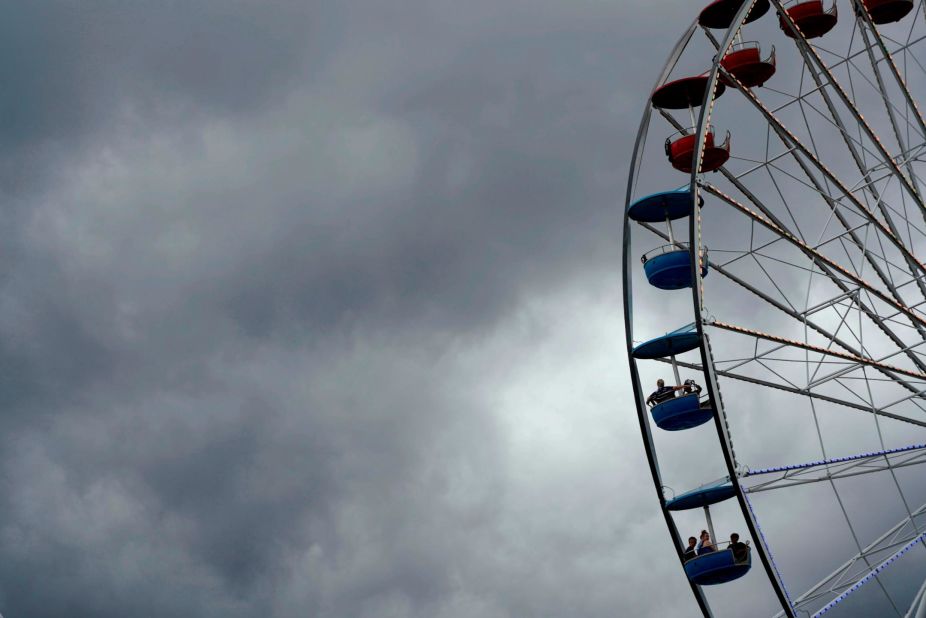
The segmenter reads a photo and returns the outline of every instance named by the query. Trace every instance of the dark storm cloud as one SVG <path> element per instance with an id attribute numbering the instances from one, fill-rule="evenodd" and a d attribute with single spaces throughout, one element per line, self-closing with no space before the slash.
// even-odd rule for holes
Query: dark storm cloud
<path id="1" fill-rule="evenodd" d="M 73 148 L 119 122 L 126 113 L 159 119 L 163 122 L 184 122 L 195 116 L 248 112 L 257 108 L 324 60 L 327 37 L 336 35 L 336 22 L 320 25 L 320 12 L 309 2 L 278 2 L 264 10 L 249 2 L 158 3 L 132 2 L 50 3 L 18 3 L 10 7 L 0 28 L 1 78 L 5 86 L 0 98 L 0 168 L 5 192 L 38 188 L 45 167 L 60 164 L 61 147 Z"/>
<path id="2" fill-rule="evenodd" d="M 612 407 L 624 388 L 619 384 L 618 224 L 628 145 L 643 97 L 667 47 L 656 14 L 627 26 L 639 11 L 620 3 L 409 3 L 388 9 L 376 2 L 318 7 L 308 3 L 35 3 L 16 7 L 2 23 L 2 193 L 6 196 L 0 309 L 3 493 L 0 502 L 0 610 L 7 616 L 535 616 L 676 615 L 689 605 L 683 580 L 670 562 L 639 570 L 637 556 L 668 544 L 653 511 L 631 416 Z M 677 593 L 653 600 L 638 593 L 656 573 Z"/>
<path id="3" fill-rule="evenodd" d="M 135 105 L 166 105 L 190 103 L 190 111 L 251 110 L 292 80 L 308 62 L 307 53 L 323 35 L 312 3 L 278 2 L 264 10 L 248 2 L 161 3 L 156 6 L 142 2 L 109 2 L 75 3 L 63 2 L 12 5 L 3 26 L 3 82 L 9 86 L 2 97 L 4 147 L 45 139 L 56 139 L 83 130 L 92 130 L 111 118 L 114 111 L 128 100 Z"/>

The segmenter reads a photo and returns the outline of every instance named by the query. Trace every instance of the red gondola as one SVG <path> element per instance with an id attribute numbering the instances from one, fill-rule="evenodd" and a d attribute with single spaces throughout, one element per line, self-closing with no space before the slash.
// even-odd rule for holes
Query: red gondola
<path id="1" fill-rule="evenodd" d="M 665 151 L 672 166 L 678 170 L 689 174 L 692 170 L 696 143 L 696 136 L 691 128 L 692 133 L 686 134 L 680 131 L 666 139 L 665 146 Z M 730 156 L 730 133 L 727 132 L 724 142 L 719 145 L 715 144 L 713 130 L 709 127 L 705 137 L 704 149 L 700 171 L 704 172 L 715 171 L 725 164 Z"/>
<path id="2" fill-rule="evenodd" d="M 699 16 L 699 24 L 705 28 L 724 29 L 728 28 L 745 0 L 715 0 L 703 9 Z M 749 23 L 763 16 L 768 10 L 770 6 L 769 0 L 757 0 L 743 23 Z"/>
<path id="3" fill-rule="evenodd" d="M 811 1 L 800 2 L 784 9 L 800 31 L 805 39 L 810 39 L 822 36 L 831 30 L 837 24 L 837 6 L 834 0 L 830 9 L 825 11 L 822 0 L 809 0 Z M 780 27 L 788 37 L 794 38 L 795 36 L 783 15 L 779 15 Z"/>
<path id="4" fill-rule="evenodd" d="M 873 23 L 880 25 L 895 22 L 900 20 L 908 14 L 913 8 L 914 4 L 913 0 L 862 0 L 862 4 L 869 14 Z"/>
<path id="5" fill-rule="evenodd" d="M 721 61 L 721 66 L 725 69 L 744 86 L 751 87 L 761 86 L 775 73 L 776 67 L 774 46 L 772 48 L 769 56 L 763 60 L 760 54 L 761 48 L 757 42 L 747 42 L 734 45 Z M 734 85 L 727 78 L 721 76 L 722 80 L 730 85 Z"/>
<path id="6" fill-rule="evenodd" d="M 704 99 L 708 83 L 708 75 L 702 75 L 683 78 L 669 82 L 656 89 L 652 95 L 651 100 L 654 106 L 661 109 L 683 109 L 700 106 Z M 724 93 L 725 86 L 718 82 L 714 95 L 715 99 Z"/>

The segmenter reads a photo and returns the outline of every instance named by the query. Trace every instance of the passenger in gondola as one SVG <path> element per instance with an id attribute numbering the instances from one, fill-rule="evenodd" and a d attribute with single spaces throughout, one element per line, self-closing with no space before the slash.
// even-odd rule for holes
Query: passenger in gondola
<path id="1" fill-rule="evenodd" d="M 702 530 L 700 537 L 700 540 L 697 545 L 696 551 L 698 556 L 716 551 L 708 531 Z"/>
<path id="2" fill-rule="evenodd" d="M 696 557 L 697 553 L 696 549 L 697 541 L 696 537 L 689 537 L 688 541 L 689 545 L 685 550 L 683 556 L 683 560 L 686 562 L 692 558 Z"/>
<path id="3" fill-rule="evenodd" d="M 696 383 L 693 379 L 686 379 L 683 384 L 683 394 L 690 394 L 694 393 L 696 394 L 700 394 L 702 387 Z"/>
<path id="4" fill-rule="evenodd" d="M 729 548 L 732 550 L 735 563 L 742 563 L 747 561 L 750 549 L 748 542 L 744 543 L 739 541 L 739 535 L 736 533 L 731 533 Z"/>
<path id="5" fill-rule="evenodd" d="M 702 391 L 702 387 L 696 383 L 693 379 L 687 379 L 683 384 L 684 388 L 683 391 L 683 395 L 694 394 L 700 395 Z M 699 407 L 704 408 L 711 408 L 711 403 L 709 397 L 700 402 Z"/>
<path id="6" fill-rule="evenodd" d="M 673 398 L 675 397 L 675 392 L 684 388 L 684 386 L 677 386 L 671 387 L 665 386 L 665 383 L 663 379 L 657 379 L 657 390 L 652 393 L 647 399 L 646 402 L 648 405 L 653 406 Z"/>

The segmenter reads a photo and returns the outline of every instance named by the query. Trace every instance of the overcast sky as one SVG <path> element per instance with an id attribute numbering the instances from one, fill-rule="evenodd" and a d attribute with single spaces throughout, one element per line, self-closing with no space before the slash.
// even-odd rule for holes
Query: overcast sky
<path id="1" fill-rule="evenodd" d="M 573 1 L 215 2 L 46 2 L 9 4 L 0 25 L 0 216 L 0 399 L 4 405 L 0 430 L 0 611 L 8 617 L 242 616 L 406 617 L 639 616 L 693 615 L 691 599 L 657 510 L 628 396 L 620 307 L 620 214 L 631 143 L 643 102 L 671 44 L 693 16 L 686 2 Z M 654 578 L 660 594 L 643 593 Z"/>
<path id="2" fill-rule="evenodd" d="M 625 367 L 620 281 L 621 217 L 629 158 L 642 107 L 672 45 L 697 12 L 689 1 L 558 0 L 142 1 L 10 2 L 0 23 L 0 423 L 0 611 L 9 618 L 240 617 L 468 618 L 698 616 L 661 517 L 645 461 Z"/>

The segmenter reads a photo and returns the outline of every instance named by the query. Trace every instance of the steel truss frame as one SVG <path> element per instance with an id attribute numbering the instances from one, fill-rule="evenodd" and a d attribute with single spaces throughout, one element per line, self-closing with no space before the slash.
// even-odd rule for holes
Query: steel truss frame
<path id="1" fill-rule="evenodd" d="M 926 154 L 926 123 L 906 80 L 909 49 L 926 41 L 926 34 L 899 41 L 883 35 L 858 0 L 851 0 L 857 12 L 855 27 L 863 47 L 840 54 L 804 39 L 779 0 L 770 0 L 792 32 L 812 87 L 794 94 L 768 88 L 790 100 L 771 106 L 720 66 L 719 60 L 732 47 L 755 0 L 745 1 L 722 40 L 702 30 L 717 52 L 708 76 L 708 88 L 693 131 L 697 145 L 689 186 L 697 205 L 702 194 L 711 195 L 750 221 L 751 229 L 763 228 L 773 239 L 750 246 L 725 261 L 707 260 L 703 249 L 701 209 L 697 206 L 690 222 L 688 242 L 676 241 L 649 223 L 639 226 L 692 253 L 694 323 L 700 337 L 700 363 L 676 363 L 704 373 L 707 393 L 716 408 L 715 427 L 728 474 L 764 570 L 782 608 L 777 616 L 797 616 L 829 594 L 844 594 L 865 577 L 877 581 L 881 567 L 873 563 L 921 535 L 926 506 L 911 510 L 893 471 L 926 462 L 926 447 L 920 445 L 840 458 L 825 458 L 821 461 L 781 467 L 775 470 L 750 471 L 736 456 L 717 378 L 721 377 L 788 392 L 817 401 L 871 414 L 882 436 L 878 418 L 926 429 L 926 265 L 916 257 L 926 246 L 926 226 L 911 221 L 909 206 L 926 220 L 926 202 L 917 168 Z M 891 474 L 907 511 L 907 517 L 873 542 L 863 547 L 852 529 L 859 552 L 838 570 L 791 601 L 746 494 L 828 481 L 843 506 L 834 481 L 856 475 Z M 723 77 L 769 125 L 765 159 L 740 159 L 754 164 L 746 171 L 734 171 L 730 162 L 718 172 L 739 196 L 698 175 L 714 105 L 714 92 Z M 804 330 L 803 340 L 717 319 L 708 311 L 700 266 L 704 265 L 790 318 Z M 652 476 L 665 520 L 681 559 L 681 539 L 666 505 L 657 455 L 633 349 L 630 221 L 624 216 L 624 296 L 627 349 L 639 421 Z M 809 113 L 838 132 L 859 179 L 846 181 L 846 171 L 826 163 L 815 140 L 806 141 L 779 118 L 788 108 L 799 110 L 805 130 L 810 128 Z M 830 220 L 817 238 L 808 237 L 789 208 L 779 185 L 782 178 L 819 196 L 827 206 Z M 801 270 L 835 287 L 831 296 L 803 308 L 780 288 L 769 264 Z M 893 153 L 857 104 L 852 70 L 880 97 L 897 148 Z M 734 358 L 716 357 L 707 330 L 714 329 L 754 340 L 754 354 Z M 749 187 L 749 176 L 764 171 L 786 205 L 788 222 Z M 647 104 L 634 148 L 625 203 L 630 206 L 653 108 Z M 800 384 L 772 368 L 800 350 L 812 378 Z M 655 86 L 664 84 L 698 28 L 695 22 L 678 41 Z M 906 394 L 877 402 L 870 385 L 876 383 L 896 386 Z M 766 276 L 765 286 L 734 271 L 746 259 Z M 802 264 L 773 255 L 786 244 L 806 261 Z M 712 615 L 702 590 L 692 583 L 691 589 L 704 616 Z M 671 127 L 686 135 L 685 126 L 664 110 L 658 110 Z M 844 388 L 849 398 L 819 391 L 830 384 Z M 837 69 L 849 72 L 848 87 L 836 75 Z M 867 329 L 876 328 L 881 338 L 873 343 Z M 763 379 L 749 373 L 755 366 L 766 372 Z M 755 484 L 741 482 L 761 476 L 771 476 Z M 885 588 L 880 586 L 899 615 L 900 610 Z M 916 12 L 926 11 L 926 0 L 920 0 Z M 772 136 L 781 147 L 771 153 Z M 868 76 L 858 64 L 867 59 Z M 901 104 L 894 102 L 893 92 L 900 92 Z M 787 161 L 799 170 L 789 172 Z"/>

